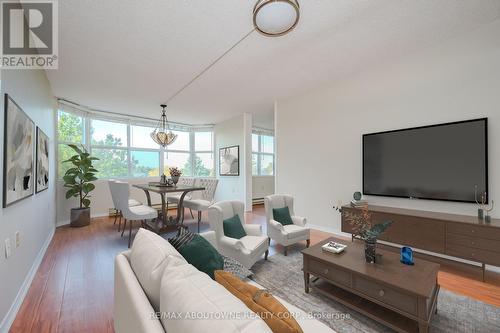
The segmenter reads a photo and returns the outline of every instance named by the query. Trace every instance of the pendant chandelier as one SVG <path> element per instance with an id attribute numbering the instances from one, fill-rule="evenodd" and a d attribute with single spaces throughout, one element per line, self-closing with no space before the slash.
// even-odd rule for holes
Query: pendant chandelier
<path id="1" fill-rule="evenodd" d="M 162 104 L 162 114 L 157 126 L 156 126 L 155 130 L 151 133 L 151 137 L 156 143 L 160 145 L 164 148 L 169 145 L 175 142 L 177 135 L 172 132 L 168 127 L 168 123 L 166 114 L 166 110 L 167 105 Z"/>

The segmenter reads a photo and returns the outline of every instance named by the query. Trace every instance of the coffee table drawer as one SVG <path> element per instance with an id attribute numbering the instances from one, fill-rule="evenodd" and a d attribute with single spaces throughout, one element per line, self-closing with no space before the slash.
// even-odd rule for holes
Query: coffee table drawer
<path id="1" fill-rule="evenodd" d="M 397 291 L 374 281 L 357 276 L 353 276 L 353 289 L 363 293 L 384 303 L 413 315 L 417 315 L 417 297 Z"/>
<path id="2" fill-rule="evenodd" d="M 319 277 L 323 277 L 333 282 L 341 284 L 345 286 L 350 286 L 350 278 L 351 274 L 346 271 L 332 267 L 322 262 L 314 260 L 309 260 L 309 271 L 314 275 Z"/>

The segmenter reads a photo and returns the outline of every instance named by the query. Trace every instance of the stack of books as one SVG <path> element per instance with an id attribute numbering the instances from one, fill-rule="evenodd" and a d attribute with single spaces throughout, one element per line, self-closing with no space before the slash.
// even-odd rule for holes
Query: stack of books
<path id="1" fill-rule="evenodd" d="M 366 200 L 362 200 L 356 201 L 357 200 L 352 200 L 351 202 L 351 206 L 354 207 L 359 208 L 363 208 L 367 206 L 368 206 L 368 202 Z"/>
<path id="2" fill-rule="evenodd" d="M 338 243 L 333 241 L 330 241 L 322 246 L 322 250 L 325 251 L 337 254 L 343 252 L 344 250 L 347 246 L 343 244 Z"/>

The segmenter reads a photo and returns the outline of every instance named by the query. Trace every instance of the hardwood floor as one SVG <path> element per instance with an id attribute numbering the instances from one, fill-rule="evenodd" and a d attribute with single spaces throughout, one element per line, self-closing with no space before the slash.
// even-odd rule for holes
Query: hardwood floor
<path id="1" fill-rule="evenodd" d="M 9 332 L 39 332 L 113 332 L 113 299 L 114 257 L 120 252 L 127 249 L 127 237 L 120 237 L 112 218 L 96 218 L 89 227 L 75 229 L 66 226 L 57 228 L 54 236 L 20 310 Z M 442 270 L 439 274 L 439 283 L 444 288 L 500 307 L 500 274 L 488 273 L 487 282 L 479 282 L 479 276 L 459 266 L 449 265 L 442 265 Z M 251 213 L 247 214 L 247 222 L 261 224 L 265 227 L 265 216 L 263 207 L 259 206 Z M 311 243 L 315 244 L 330 236 L 329 233 L 311 230 Z M 282 247 L 271 242 L 270 255 L 283 251 Z M 196 231 L 196 224 L 192 221 L 186 220 L 191 230 Z M 202 231 L 208 230 L 208 223 L 202 223 Z M 300 249 L 304 246 L 300 244 L 290 249 Z M 202 221 L 208 221 L 205 214 Z M 186 213 L 186 218 L 191 216 Z"/>

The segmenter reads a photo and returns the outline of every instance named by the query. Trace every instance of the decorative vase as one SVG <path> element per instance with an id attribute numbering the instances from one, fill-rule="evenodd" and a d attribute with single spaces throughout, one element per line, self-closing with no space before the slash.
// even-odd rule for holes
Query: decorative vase
<path id="1" fill-rule="evenodd" d="M 178 182 L 180 177 L 178 176 L 171 176 L 171 178 L 173 182 L 174 186 L 176 186 Z"/>
<path id="2" fill-rule="evenodd" d="M 478 209 L 478 217 L 479 219 L 483 219 L 484 217 L 484 210 L 482 209 Z"/>
<path id="3" fill-rule="evenodd" d="M 81 227 L 86 226 L 90 224 L 90 208 L 73 208 L 72 210 L 71 208 L 70 226 L 73 227 Z"/>
<path id="4" fill-rule="evenodd" d="M 367 263 L 375 263 L 376 259 L 376 239 L 366 239 L 365 242 L 365 258 Z"/>
<path id="5" fill-rule="evenodd" d="M 401 248 L 401 252 L 400 259 L 401 263 L 408 265 L 414 265 L 413 256 L 413 250 L 409 247 L 403 247 Z"/>

